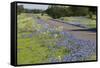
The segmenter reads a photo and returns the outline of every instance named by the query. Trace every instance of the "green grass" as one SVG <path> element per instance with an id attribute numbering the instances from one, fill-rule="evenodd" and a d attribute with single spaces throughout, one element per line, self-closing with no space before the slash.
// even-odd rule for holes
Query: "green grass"
<path id="1" fill-rule="evenodd" d="M 32 31 L 33 29 L 33 25 L 32 27 L 34 20 L 33 21 L 31 17 L 27 17 L 27 15 L 25 14 L 20 14 L 22 15 L 18 16 L 18 23 L 17 21 L 18 25 L 18 32 L 27 31 Z"/>
<path id="2" fill-rule="evenodd" d="M 55 32 L 53 32 L 47 31 L 36 34 L 34 34 L 30 37 L 28 37 L 30 35 L 33 33 L 36 33 L 38 30 L 43 29 L 44 29 L 43 25 L 37 23 L 37 21 L 32 17 L 33 16 L 26 13 L 23 13 L 17 16 L 18 18 L 17 27 L 18 25 L 17 39 L 18 37 L 17 42 L 17 61 L 18 65 L 23 64 L 31 64 L 44 63 L 48 63 L 51 61 L 48 59 L 53 58 L 54 58 L 60 61 L 59 62 L 63 61 L 62 60 L 61 58 L 65 55 L 68 55 L 71 51 L 64 46 L 58 47 L 56 45 L 56 41 L 58 41 L 60 37 L 61 38 L 64 37 L 60 34 L 59 33 L 61 30 L 62 32 L 62 27 L 59 27 L 57 30 L 57 27 Z M 91 19 L 85 18 L 68 17 L 67 17 L 63 17 L 64 19 L 64 21 L 69 22 L 77 22 L 77 21 L 81 23 L 89 26 L 89 28 L 95 28 L 96 26 L 96 21 Z M 41 18 L 47 22 L 50 18 L 50 17 L 45 14 L 42 17 L 41 14 L 32 14 L 36 16 L 36 18 L 40 17 Z M 90 58 L 86 60 L 89 60 L 94 59 L 97 57 L 93 55 L 94 56 L 88 57 Z M 74 44 L 74 42 L 73 41 L 69 41 L 70 44 Z M 51 49 L 47 47 L 51 47 L 53 49 Z M 24 36 L 24 35 L 27 36 L 27 37 L 25 37 Z"/>
<path id="3" fill-rule="evenodd" d="M 96 28 L 96 17 L 97 16 L 93 15 L 93 19 L 87 18 L 89 17 L 84 18 L 72 17 L 64 17 L 58 18 L 62 20 L 70 23 L 71 22 L 79 22 L 84 25 L 85 25 L 89 28 Z M 34 16 L 38 17 L 36 18 L 41 18 L 42 19 L 46 22 L 48 22 L 49 19 L 53 19 L 51 17 L 46 14 L 43 15 L 43 16 L 40 14 L 34 14 Z"/>
<path id="4" fill-rule="evenodd" d="M 38 19 L 38 17 L 42 19 L 46 22 L 48 22 L 49 18 L 50 19 L 52 18 L 46 14 L 43 15 L 39 14 L 33 14 L 37 17 Z"/>
<path id="5" fill-rule="evenodd" d="M 80 22 L 80 23 L 85 25 L 89 28 L 96 28 L 96 19 L 83 18 L 73 17 L 61 17 L 60 19 L 70 23 L 71 22 Z"/>
<path id="6" fill-rule="evenodd" d="M 20 14 L 22 15 L 18 15 L 18 22 L 16 23 L 18 23 L 17 27 L 18 25 L 18 29 L 17 36 L 18 34 L 17 38 L 18 36 L 17 43 L 18 43 L 17 48 L 17 61 L 18 65 L 23 64 L 31 64 L 42 63 L 46 63 L 50 62 L 49 58 L 51 53 L 52 55 L 52 56 L 56 58 L 60 61 L 62 60 L 60 58 L 64 56 L 65 54 L 69 54 L 70 52 L 69 50 L 64 47 L 60 47 L 58 48 L 56 47 L 56 43 L 55 41 L 59 40 L 57 39 L 61 37 L 58 33 L 54 33 L 57 34 L 57 37 L 53 38 L 55 37 L 49 35 L 53 33 L 46 31 L 48 32 L 44 32 L 31 36 L 33 37 L 23 37 L 23 35 L 29 35 L 33 33 L 31 32 L 37 32 L 37 30 L 39 30 L 43 28 L 43 26 L 37 23 L 32 17 L 27 15 L 28 14 Z M 56 48 L 56 52 L 54 52 L 50 49 L 47 47 L 49 46 L 53 48 Z"/>
<path id="7" fill-rule="evenodd" d="M 53 56 L 54 54 L 54 57 L 58 59 L 58 61 L 59 59 L 60 61 L 59 56 L 62 57 L 66 54 L 70 53 L 69 52 L 68 49 L 67 49 L 64 47 L 60 47 L 58 48 L 56 47 L 55 42 L 44 43 L 42 43 L 46 40 L 50 41 L 53 40 L 55 41 L 56 39 L 55 40 L 52 36 L 52 38 L 48 38 L 48 36 L 44 35 L 42 35 L 40 34 L 42 38 L 40 41 L 40 37 L 38 35 L 34 36 L 31 38 L 22 38 L 18 39 L 18 44 L 20 44 L 16 47 L 19 49 L 18 56 L 18 64 L 27 64 L 42 63 L 49 62 L 48 58 L 51 52 Z M 52 52 L 52 50 L 48 49 L 48 46 L 51 46 L 53 48 L 57 48 L 57 49 L 56 52 Z"/>
<path id="8" fill-rule="evenodd" d="M 38 42 L 40 42 L 38 37 L 34 36 L 36 37 L 31 38 L 19 39 L 18 43 L 23 43 L 23 45 L 18 45 L 18 49 L 22 49 L 21 50 L 18 54 L 18 64 L 30 64 L 37 63 L 41 63 L 45 60 L 44 59 L 46 60 L 47 59 L 46 56 L 47 56 L 49 51 L 48 52 L 48 48 L 42 46 L 41 48 L 41 45 L 43 45 Z"/>

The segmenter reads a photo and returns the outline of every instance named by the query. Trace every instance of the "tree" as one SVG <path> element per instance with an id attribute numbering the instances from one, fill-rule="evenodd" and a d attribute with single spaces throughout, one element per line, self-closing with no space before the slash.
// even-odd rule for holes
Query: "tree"
<path id="1" fill-rule="evenodd" d="M 31 10 L 34 12 L 32 13 L 40 13 L 44 10 L 36 9 Z"/>
<path id="2" fill-rule="evenodd" d="M 75 6 L 62 6 L 54 5 L 50 5 L 46 11 L 45 12 L 50 16 L 53 18 L 57 18 L 69 16 L 85 16 L 90 15 L 91 18 L 93 16 L 91 16 L 94 12 L 95 14 L 95 8 L 82 7 L 81 5 L 81 7 Z M 91 12 L 92 12 L 92 13 L 91 14 Z"/>
<path id="3" fill-rule="evenodd" d="M 93 19 L 93 15 L 96 14 L 97 8 L 95 7 L 88 7 L 89 11 L 89 18 Z"/>
<path id="4" fill-rule="evenodd" d="M 86 16 L 87 15 L 89 10 L 88 9 L 87 7 L 82 7 L 70 6 L 69 9 L 72 13 L 71 15 L 74 16 Z"/>
<path id="5" fill-rule="evenodd" d="M 17 14 L 19 14 L 23 12 L 24 10 L 24 9 L 23 5 L 18 5 L 17 8 Z"/>
<path id="6" fill-rule="evenodd" d="M 66 16 L 68 12 L 67 8 L 63 6 L 52 5 L 51 7 L 50 5 L 46 11 L 47 14 L 53 18 L 58 18 Z"/>
<path id="7" fill-rule="evenodd" d="M 96 13 L 97 8 L 95 7 L 88 7 L 89 11 L 93 13 L 93 14 L 97 14 Z"/>

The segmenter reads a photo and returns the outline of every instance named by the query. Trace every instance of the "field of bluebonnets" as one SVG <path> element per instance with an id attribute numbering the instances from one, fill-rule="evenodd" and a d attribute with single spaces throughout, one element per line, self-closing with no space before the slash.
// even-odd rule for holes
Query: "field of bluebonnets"
<path id="1" fill-rule="evenodd" d="M 44 14 L 40 13 L 29 13 L 31 12 L 26 13 L 24 12 L 17 15 L 17 28 L 18 26 L 17 33 L 17 39 L 18 37 L 17 44 L 18 42 L 17 49 L 17 58 L 18 64 L 29 64 L 46 63 L 64 62 L 82 61 L 95 60 L 96 60 L 96 39 L 91 40 L 77 38 L 77 37 L 70 33 L 71 32 L 63 29 L 68 27 L 65 26 L 70 25 L 77 27 L 84 28 L 96 28 L 96 19 L 92 19 L 85 17 L 81 16 L 69 17 L 66 16 L 66 17 L 55 18 L 57 19 L 52 18 L 52 17 L 45 13 Z M 63 25 L 58 25 L 57 21 L 58 22 L 61 23 L 66 23 Z M 50 20 L 51 22 L 53 24 L 50 24 Z M 95 14 L 93 17 L 95 18 Z M 96 32 L 96 31 L 97 30 L 93 31 Z"/>

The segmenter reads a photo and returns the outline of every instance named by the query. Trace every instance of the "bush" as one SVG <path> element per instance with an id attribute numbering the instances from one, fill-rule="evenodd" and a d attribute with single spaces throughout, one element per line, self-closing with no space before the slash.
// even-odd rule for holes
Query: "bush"
<path id="1" fill-rule="evenodd" d="M 90 12 L 88 7 L 81 7 L 71 6 L 67 7 L 63 6 L 59 6 L 51 5 L 53 6 L 49 6 L 47 10 L 45 12 L 50 16 L 55 19 L 56 18 L 64 17 L 69 16 L 84 16 L 88 15 L 89 11 Z"/>
<path id="2" fill-rule="evenodd" d="M 66 15 L 68 12 L 67 13 L 68 9 L 67 11 L 66 7 L 56 6 L 52 5 L 54 6 L 49 7 L 46 11 L 47 14 L 53 18 L 58 18 L 66 16 Z"/>

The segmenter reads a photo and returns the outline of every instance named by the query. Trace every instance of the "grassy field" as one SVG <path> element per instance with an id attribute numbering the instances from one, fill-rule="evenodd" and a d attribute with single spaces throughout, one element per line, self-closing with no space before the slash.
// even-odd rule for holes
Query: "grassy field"
<path id="1" fill-rule="evenodd" d="M 63 17 L 59 18 L 59 19 L 69 23 L 78 24 L 82 25 L 88 28 L 96 28 L 96 16 L 94 14 L 93 18 L 95 19 L 91 19 L 86 17 L 80 17 L 82 16 L 78 17 Z M 43 15 L 43 16 L 40 14 L 34 14 L 35 16 L 44 20 L 45 20 L 47 23 L 49 19 L 53 19 L 51 17 L 46 14 Z"/>
<path id="2" fill-rule="evenodd" d="M 90 19 L 86 17 L 64 17 L 60 18 L 60 19 L 66 22 L 70 22 L 68 23 L 72 22 L 76 24 L 79 23 L 77 24 L 81 24 L 89 28 L 96 28 L 96 19 Z"/>
<path id="3" fill-rule="evenodd" d="M 34 16 L 38 17 L 46 21 L 46 23 L 49 19 L 53 19 L 51 17 L 46 14 L 43 15 L 39 14 L 34 14 Z"/>
<path id="4" fill-rule="evenodd" d="M 93 60 L 97 59 L 95 58 L 96 56 L 94 52 L 95 52 L 95 47 L 94 43 L 90 41 L 88 42 L 84 40 L 83 41 L 82 39 L 80 44 L 80 40 L 73 39 L 73 36 L 70 36 L 70 34 L 66 32 L 65 32 L 62 30 L 57 30 L 57 27 L 53 28 L 51 28 L 48 26 L 45 25 L 48 23 L 46 23 L 50 18 L 49 16 L 45 15 L 41 16 L 40 14 L 31 14 L 32 15 L 25 13 L 23 13 L 17 16 L 18 20 L 17 24 L 18 28 L 17 36 L 18 40 L 17 38 L 18 43 L 17 48 L 17 59 L 18 59 L 17 61 L 19 65 L 22 64 L 29 64 L 46 63 L 58 62 L 73 61 L 80 61 L 89 60 Z M 76 18 L 72 18 L 66 17 L 63 19 L 66 21 L 75 21 L 76 19 Z M 81 22 L 81 21 L 83 22 L 82 20 L 84 20 L 84 22 L 88 22 L 85 20 L 87 19 L 77 19 L 77 20 Z M 77 52 L 76 53 L 73 51 L 77 50 L 79 52 L 79 56 Z M 34 15 L 35 15 L 36 18 L 34 18 Z M 89 49 L 89 50 L 87 49 L 88 47 Z M 92 51 L 93 53 L 93 54 L 91 53 Z M 47 28 L 44 27 L 46 26 Z M 86 50 L 86 54 L 85 52 Z M 41 20 L 42 19 L 44 20 Z M 89 45 L 91 46 L 88 46 Z"/>
<path id="5" fill-rule="evenodd" d="M 27 14 L 20 14 L 22 15 L 18 15 L 18 44 L 17 48 L 18 54 L 17 52 L 18 60 L 18 64 L 27 64 L 42 63 L 51 62 L 49 59 L 53 57 L 56 59 L 58 59 L 60 62 L 60 57 L 64 57 L 62 56 L 70 52 L 69 51 L 69 50 L 64 47 L 59 47 L 58 49 L 55 45 L 55 41 L 58 39 L 51 36 L 49 35 L 52 33 L 48 32 L 44 32 L 36 34 L 34 34 L 38 32 L 37 31 L 43 28 L 42 25 L 38 24 L 37 23 L 32 17 L 27 17 Z M 53 48 L 56 49 L 56 52 L 53 52 L 53 50 L 49 48 Z M 54 41 L 52 42 L 47 42 L 49 41 Z"/>

